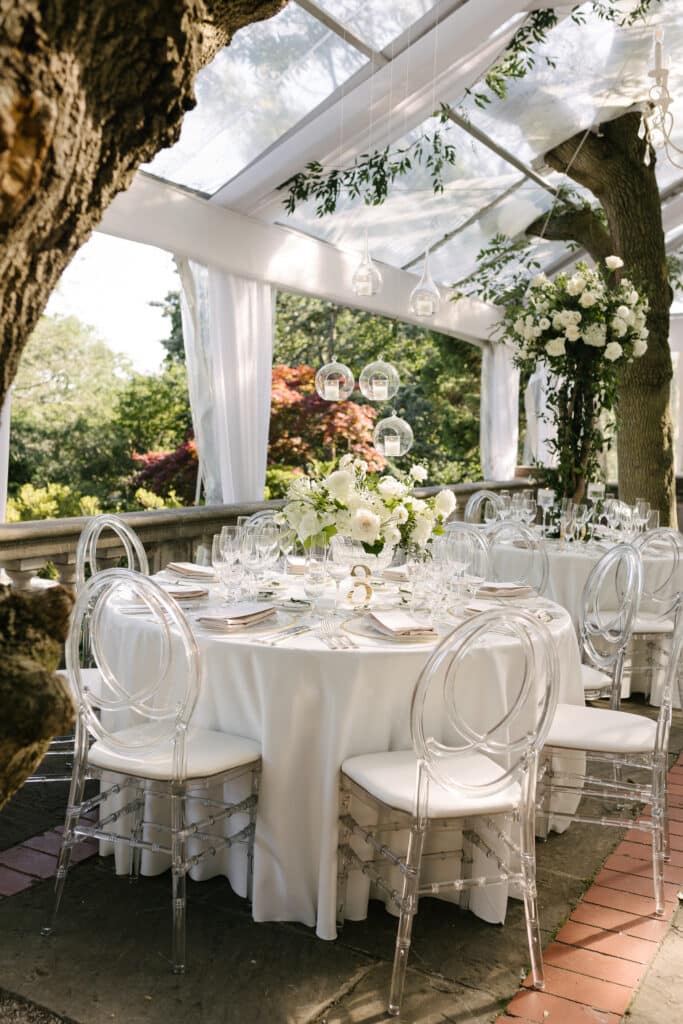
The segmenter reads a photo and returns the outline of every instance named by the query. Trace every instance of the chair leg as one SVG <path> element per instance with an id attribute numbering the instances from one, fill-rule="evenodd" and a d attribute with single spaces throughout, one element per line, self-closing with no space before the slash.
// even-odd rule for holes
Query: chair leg
<path id="1" fill-rule="evenodd" d="M 337 852 L 337 881 L 336 904 L 336 926 L 338 934 L 343 929 L 345 917 L 345 907 L 349 868 L 348 851 L 350 832 L 345 820 L 350 812 L 351 794 L 342 788 L 339 797 L 338 843 Z"/>
<path id="2" fill-rule="evenodd" d="M 77 752 L 70 788 L 69 797 L 62 842 L 58 859 L 54 890 L 55 896 L 52 910 L 47 924 L 41 928 L 41 934 L 45 936 L 50 935 L 54 929 L 65 886 L 71 859 L 71 852 L 74 839 L 74 830 L 79 820 L 86 778 L 87 760 L 87 733 L 84 746 L 84 736 L 80 722 L 77 726 L 76 748 Z"/>
<path id="3" fill-rule="evenodd" d="M 666 831 L 669 822 L 665 816 L 666 802 L 666 766 L 660 763 L 654 766 L 653 776 L 652 816 L 653 826 L 652 845 L 655 910 L 656 914 L 664 914 L 664 864 L 666 853 Z"/>
<path id="4" fill-rule="evenodd" d="M 411 827 L 403 879 L 401 910 L 398 927 L 391 983 L 388 1011 L 392 1016 L 399 1016 L 404 990 L 408 957 L 410 948 L 413 919 L 417 910 L 419 877 L 425 836 L 424 828 L 416 822 Z"/>
<path id="5" fill-rule="evenodd" d="M 539 776 L 541 794 L 536 819 L 536 834 L 542 839 L 547 840 L 550 829 L 550 814 L 552 799 L 552 790 L 554 773 L 552 755 L 544 755 Z"/>
<path id="6" fill-rule="evenodd" d="M 132 837 L 136 842 L 140 842 L 143 837 L 144 804 L 145 798 L 144 788 L 139 788 L 137 792 L 139 803 L 135 813 L 134 825 L 132 831 Z M 142 849 L 140 846 L 132 846 L 129 878 L 130 882 L 136 882 L 139 880 L 141 867 Z"/>
<path id="7" fill-rule="evenodd" d="M 254 801 L 249 812 L 249 824 L 251 829 L 247 847 L 247 899 L 250 905 L 253 903 L 254 863 L 255 830 L 256 824 L 257 806 L 260 778 L 260 771 L 252 771 L 252 794 Z"/>
<path id="8" fill-rule="evenodd" d="M 186 843 L 181 833 L 184 826 L 184 807 L 185 787 L 181 784 L 173 783 L 171 799 L 172 811 L 172 835 L 171 839 L 172 859 L 172 916 L 173 920 L 172 933 L 172 969 L 174 974 L 185 974 L 186 948 Z"/>

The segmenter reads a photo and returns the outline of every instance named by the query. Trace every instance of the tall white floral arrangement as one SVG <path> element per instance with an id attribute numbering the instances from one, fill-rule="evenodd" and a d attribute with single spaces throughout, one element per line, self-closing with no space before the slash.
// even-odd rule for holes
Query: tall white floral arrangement
<path id="1" fill-rule="evenodd" d="M 551 443 L 558 460 L 557 484 L 564 495 L 581 498 L 586 485 L 598 472 L 597 456 L 607 440 L 598 426 L 601 411 L 615 409 L 617 404 L 617 379 L 619 367 L 644 355 L 648 345 L 648 303 L 627 276 L 620 276 L 624 263 L 619 257 L 611 255 L 592 269 L 580 261 L 571 275 L 560 273 L 551 280 L 541 273 L 533 279 L 521 301 L 507 307 L 504 317 L 505 339 L 514 346 L 516 365 L 531 373 L 539 362 L 546 363 L 559 384 L 548 396 L 548 417 L 556 428 L 556 438 Z"/>

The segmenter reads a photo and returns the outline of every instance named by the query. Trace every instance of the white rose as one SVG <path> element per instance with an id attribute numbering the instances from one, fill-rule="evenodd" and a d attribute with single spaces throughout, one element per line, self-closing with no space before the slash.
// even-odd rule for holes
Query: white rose
<path id="1" fill-rule="evenodd" d="M 632 306 L 636 305 L 639 299 L 639 294 L 637 290 L 633 289 L 630 292 L 627 298 L 627 302 Z"/>
<path id="2" fill-rule="evenodd" d="M 400 543 L 401 539 L 401 534 L 399 529 L 395 525 L 390 525 L 385 528 L 384 535 L 385 543 L 392 545 L 396 545 Z"/>
<path id="3" fill-rule="evenodd" d="M 616 315 L 611 321 L 611 325 L 617 337 L 622 337 L 626 334 L 627 328 L 626 322 Z"/>
<path id="4" fill-rule="evenodd" d="M 584 291 L 579 298 L 579 304 L 584 308 L 588 308 L 593 306 L 596 302 L 596 298 L 595 294 L 591 291 Z"/>
<path id="5" fill-rule="evenodd" d="M 545 346 L 545 351 L 551 356 L 559 356 L 564 355 L 566 351 L 564 338 L 556 337 L 547 342 Z"/>
<path id="6" fill-rule="evenodd" d="M 633 348 L 633 355 L 636 357 L 640 357 L 644 355 L 647 350 L 648 346 L 647 341 L 639 337 L 634 343 Z"/>
<path id="7" fill-rule="evenodd" d="M 580 295 L 584 289 L 586 285 L 584 278 L 580 274 L 576 274 L 571 277 L 567 283 L 567 291 L 569 295 L 574 296 Z"/>
<path id="8" fill-rule="evenodd" d="M 618 342 L 614 341 L 607 345 L 604 352 L 604 357 L 608 360 L 613 362 L 622 356 L 623 352 L 623 348 Z"/>
<path id="9" fill-rule="evenodd" d="M 411 534 L 411 540 L 416 544 L 422 547 L 427 543 L 431 535 L 433 526 L 431 519 L 422 516 L 418 516 Z"/>
<path id="10" fill-rule="evenodd" d="M 639 332 L 639 336 L 641 340 L 646 340 L 649 336 L 649 329 L 645 327 L 642 327 Z"/>
<path id="11" fill-rule="evenodd" d="M 423 482 L 427 479 L 428 473 L 426 468 L 422 465 L 416 464 L 411 467 L 410 471 L 410 475 L 412 479 L 418 482 Z"/>
<path id="12" fill-rule="evenodd" d="M 354 477 L 347 469 L 340 469 L 331 473 L 324 481 L 324 486 L 331 498 L 345 504 L 349 498 L 354 485 Z"/>
<path id="13" fill-rule="evenodd" d="M 581 335 L 579 330 L 577 326 L 572 324 L 565 328 L 565 335 L 568 340 L 573 342 L 579 339 Z"/>
<path id="14" fill-rule="evenodd" d="M 520 317 L 515 321 L 513 326 L 516 333 L 523 335 L 525 329 L 525 325 L 524 320 Z"/>
<path id="15" fill-rule="evenodd" d="M 531 329 L 531 337 L 535 339 L 536 338 L 540 337 L 543 332 L 540 326 L 536 326 Z"/>
<path id="16" fill-rule="evenodd" d="M 628 307 L 624 305 L 620 305 L 617 309 L 615 315 L 625 321 L 628 325 L 629 319 L 633 317 L 633 313 Z"/>
<path id="17" fill-rule="evenodd" d="M 550 329 L 551 324 L 547 317 L 542 317 L 539 322 L 538 327 L 543 331 Z"/>
<path id="18" fill-rule="evenodd" d="M 623 260 L 617 256 L 613 255 L 609 255 L 605 260 L 605 264 L 607 268 L 613 271 L 619 269 L 624 266 Z"/>
<path id="19" fill-rule="evenodd" d="M 456 507 L 456 498 L 452 491 L 444 489 L 438 493 L 435 499 L 435 512 L 444 520 L 450 516 Z"/>
<path id="20" fill-rule="evenodd" d="M 382 478 L 379 482 L 377 489 L 379 494 L 384 498 L 390 498 L 401 497 L 405 492 L 406 488 L 401 482 L 390 476 Z"/>
<path id="21" fill-rule="evenodd" d="M 399 524 L 404 524 L 408 519 L 409 515 L 408 511 L 404 505 L 399 505 L 393 510 L 392 514 Z"/>
<path id="22" fill-rule="evenodd" d="M 559 331 L 565 326 L 564 321 L 560 313 L 555 313 L 552 320 L 552 325 L 554 329 Z"/>
<path id="23" fill-rule="evenodd" d="M 428 510 L 428 506 L 426 501 L 416 498 L 412 498 L 412 508 L 415 513 L 422 513 Z"/>
<path id="24" fill-rule="evenodd" d="M 548 282 L 548 278 L 546 277 L 545 273 L 541 272 L 532 279 L 531 284 L 531 288 L 540 288 Z"/>
<path id="25" fill-rule="evenodd" d="M 604 324 L 593 324 L 585 328 L 583 334 L 584 343 L 593 347 L 604 347 L 606 343 L 606 328 Z"/>
<path id="26" fill-rule="evenodd" d="M 379 517 L 366 508 L 358 508 L 353 514 L 351 522 L 351 535 L 354 540 L 370 544 L 374 544 L 379 538 L 381 526 L 381 522 Z"/>
<path id="27" fill-rule="evenodd" d="M 303 542 L 319 533 L 321 529 L 321 523 L 315 511 L 309 509 L 302 517 L 299 523 L 298 532 L 299 539 Z"/>

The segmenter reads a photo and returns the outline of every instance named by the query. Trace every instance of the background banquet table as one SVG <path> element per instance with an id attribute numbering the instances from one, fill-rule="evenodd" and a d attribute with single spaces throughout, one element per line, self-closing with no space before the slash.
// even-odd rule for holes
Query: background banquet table
<path id="1" fill-rule="evenodd" d="M 271 648 L 257 641 L 195 628 L 202 659 L 202 688 L 193 721 L 197 726 L 230 732 L 261 742 L 263 769 L 259 798 L 254 863 L 253 917 L 257 921 L 296 921 L 315 927 L 320 938 L 335 938 L 337 808 L 338 773 L 344 759 L 358 754 L 410 748 L 409 713 L 411 696 L 416 680 L 434 645 L 379 642 L 354 636 L 358 650 L 328 650 L 314 633 L 306 633 Z M 149 655 L 153 623 L 141 617 L 112 613 L 107 642 L 114 667 L 131 677 L 155 671 Z M 558 608 L 549 626 L 558 648 L 560 668 L 560 701 L 583 704 L 577 641 L 570 617 Z M 242 849 L 219 853 L 191 874 L 194 879 L 225 873 L 237 893 L 245 895 L 246 869 Z M 495 678 L 490 680 L 487 697 L 504 707 L 508 698 L 506 681 L 515 651 L 503 636 L 495 641 Z M 469 908 L 491 922 L 504 920 L 507 895 L 504 885 L 474 893 Z M 367 914 L 368 886 L 363 878 L 351 885 L 346 916 L 358 920 Z M 149 874 L 164 870 L 169 863 L 160 856 L 144 853 L 142 871 Z M 481 700 L 481 681 L 473 670 L 472 705 Z M 158 814 L 158 806 L 150 807 L 147 814 Z M 125 871 L 123 859 L 117 868 Z"/>

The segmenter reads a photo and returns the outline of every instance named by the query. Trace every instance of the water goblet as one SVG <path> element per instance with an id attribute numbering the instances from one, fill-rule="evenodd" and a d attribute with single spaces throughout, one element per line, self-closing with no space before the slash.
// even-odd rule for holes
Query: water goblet
<path id="1" fill-rule="evenodd" d="M 647 523 L 650 513 L 650 503 L 646 500 L 641 498 L 637 498 L 633 511 L 633 516 L 638 532 L 643 532 Z"/>

